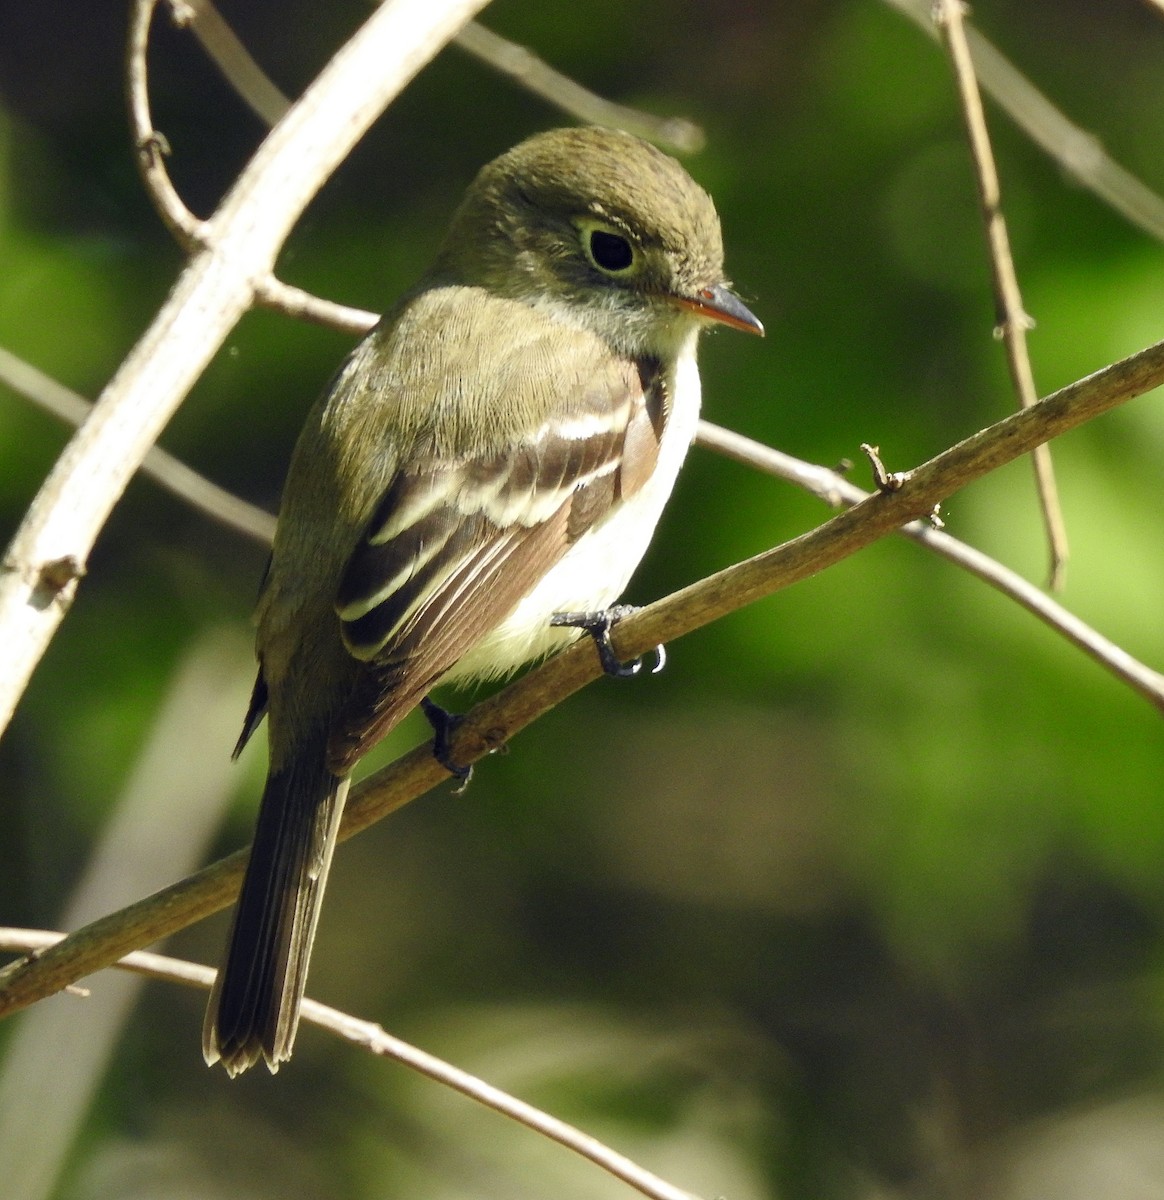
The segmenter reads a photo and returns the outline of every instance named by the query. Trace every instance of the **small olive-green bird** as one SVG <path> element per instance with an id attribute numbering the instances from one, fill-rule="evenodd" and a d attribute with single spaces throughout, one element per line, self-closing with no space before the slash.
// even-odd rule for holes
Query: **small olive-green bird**
<path id="1" fill-rule="evenodd" d="M 258 679 L 238 750 L 266 715 L 269 721 L 269 769 L 244 882 L 204 1027 L 204 1055 L 236 1075 L 263 1058 L 272 1072 L 291 1055 L 321 901 L 351 772 L 358 759 L 440 683 L 500 677 L 580 636 L 554 617 L 585 625 L 589 613 L 606 667 L 617 670 L 601 618 L 625 587 L 650 540 L 696 429 L 701 397 L 695 347 L 701 329 L 716 323 L 760 335 L 763 326 L 731 291 L 724 277 L 720 223 L 711 200 L 675 160 L 629 134 L 598 128 L 574 128 L 537 134 L 482 168 L 463 199 L 432 269 L 357 347 L 309 415 L 294 452 L 257 614 Z"/>

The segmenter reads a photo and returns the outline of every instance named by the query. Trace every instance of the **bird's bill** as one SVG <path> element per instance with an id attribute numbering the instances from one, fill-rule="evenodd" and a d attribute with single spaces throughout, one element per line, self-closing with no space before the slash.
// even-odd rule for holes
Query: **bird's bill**
<path id="1" fill-rule="evenodd" d="M 716 322 L 743 332 L 764 336 L 764 327 L 758 319 L 725 284 L 701 289 L 694 296 L 674 296 L 674 301 L 677 305 L 692 312 L 706 320 Z"/>

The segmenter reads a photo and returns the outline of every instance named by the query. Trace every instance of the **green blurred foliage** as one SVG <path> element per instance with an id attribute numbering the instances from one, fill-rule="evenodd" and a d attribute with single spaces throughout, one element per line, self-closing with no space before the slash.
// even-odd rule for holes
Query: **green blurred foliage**
<path id="1" fill-rule="evenodd" d="M 1159 713 L 1014 605 L 955 569 L 893 540 L 675 645 L 664 676 L 589 688 L 481 768 L 466 798 L 439 792 L 403 810 L 338 855 L 311 988 L 591 1130 L 681 1185 L 708 1196 L 812 1198 L 1162 1196 L 1164 993 L 1164 750 Z M 973 185 L 945 61 L 934 44 L 885 6 L 845 0 L 764 5 L 497 1 L 485 21 L 612 99 L 701 121 L 710 143 L 688 166 L 718 200 L 733 279 L 769 327 L 764 343 L 719 334 L 703 349 L 706 415 L 802 457 L 833 464 L 876 442 L 893 470 L 916 463 L 1005 413 L 1013 403 L 998 343 Z M 61 1197 L 617 1197 L 627 1190 L 462 1100 L 306 1029 L 285 1071 L 229 1083 L 198 1058 L 199 996 L 149 986 L 55 1192 Z M 247 621 L 264 554 L 140 480 L 132 485 L 97 546 L 84 584 L 0 749 L 0 899 L 5 923 L 52 927 L 91 853 L 180 658 L 205 628 Z M 0 8 L 0 344 L 85 394 L 97 394 L 161 300 L 180 266 L 135 179 L 121 110 L 121 10 L 16 0 Z M 283 255 L 283 277 L 332 298 L 381 310 L 424 269 L 461 190 L 482 161 L 562 116 L 451 48 L 410 87 L 315 201 Z M 1164 255 L 1075 183 L 990 109 L 1039 387 L 1048 391 L 1157 339 L 1164 319 Z M 1146 662 L 1164 663 L 1161 455 L 1164 413 L 1150 396 L 1063 440 L 1054 451 L 1073 546 L 1066 605 Z M 1143 3 L 979 2 L 974 19 L 1057 103 L 1157 191 L 1164 191 L 1164 23 Z M 259 312 L 246 318 L 164 435 L 164 445 L 223 485 L 272 508 L 301 417 L 351 342 L 339 335 Z M 788 487 L 696 450 L 630 598 L 642 602 L 810 527 L 826 513 Z M 263 132 L 185 36 L 158 22 L 152 93 L 178 185 L 196 212 L 208 213 Z M 359 5 L 234 3 L 222 10 L 282 88 L 297 92 L 364 12 Z M 1037 580 L 1046 559 L 1028 469 L 1019 463 L 949 501 L 947 528 Z M 7 538 L 66 438 L 52 419 L 0 392 L 0 532 Z M 178 952 L 213 962 L 225 929 L 220 919 L 179 938 Z M 257 784 L 233 812 L 221 850 L 246 839 Z M 410 720 L 368 767 L 425 736 Z"/>

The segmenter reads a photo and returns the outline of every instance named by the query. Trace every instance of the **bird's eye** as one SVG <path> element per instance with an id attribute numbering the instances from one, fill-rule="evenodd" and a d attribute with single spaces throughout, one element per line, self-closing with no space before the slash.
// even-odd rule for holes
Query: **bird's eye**
<path id="1" fill-rule="evenodd" d="M 627 270 L 635 260 L 635 251 L 621 233 L 608 233 L 606 229 L 592 229 L 590 233 L 590 258 L 594 258 L 594 265 L 613 274 Z"/>
<path id="2" fill-rule="evenodd" d="M 621 275 L 631 270 L 636 264 L 635 249 L 626 236 L 610 228 L 591 226 L 582 230 L 583 246 L 592 264 L 605 273 L 613 275 Z"/>
<path id="3" fill-rule="evenodd" d="M 627 270 L 634 261 L 633 249 L 627 239 L 621 235 L 600 230 L 595 230 L 590 233 L 589 246 L 593 260 L 601 269 L 611 272 L 619 272 Z"/>

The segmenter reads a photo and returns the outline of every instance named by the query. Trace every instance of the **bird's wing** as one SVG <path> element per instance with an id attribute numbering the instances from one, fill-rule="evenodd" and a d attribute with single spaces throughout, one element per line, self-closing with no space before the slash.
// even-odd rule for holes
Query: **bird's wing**
<path id="1" fill-rule="evenodd" d="M 507 617 L 579 537 L 637 491 L 649 477 L 657 460 L 667 404 L 660 364 L 609 356 L 595 363 L 591 376 L 579 384 L 576 368 L 568 376 L 577 393 L 566 398 L 526 435 L 483 453 L 412 459 L 394 475 L 344 570 L 335 603 L 348 652 L 366 665 L 334 728 L 329 753 L 333 770 L 346 771 L 468 651 Z"/>

